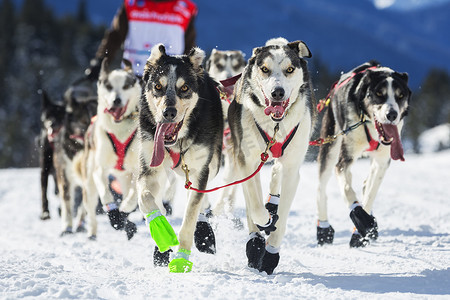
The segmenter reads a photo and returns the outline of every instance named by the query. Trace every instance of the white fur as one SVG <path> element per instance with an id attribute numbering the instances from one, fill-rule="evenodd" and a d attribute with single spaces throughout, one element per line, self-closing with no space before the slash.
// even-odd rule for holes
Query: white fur
<path id="1" fill-rule="evenodd" d="M 243 85 L 249 85 L 248 91 L 252 91 L 263 105 L 265 97 L 270 97 L 270 93 L 274 87 L 282 87 L 285 91 L 284 100 L 290 99 L 289 105 L 287 106 L 284 119 L 279 123 L 280 129 L 275 137 L 277 141 L 283 142 L 292 129 L 298 124 L 298 128 L 296 133 L 280 158 L 276 159 L 272 169 L 272 178 L 267 192 L 274 195 L 281 194 L 278 209 L 279 220 L 276 224 L 277 230 L 271 233 L 267 241 L 267 249 L 279 251 L 286 228 L 288 214 L 299 182 L 299 169 L 307 150 L 312 127 L 312 114 L 308 106 L 309 99 L 306 93 L 299 93 L 300 87 L 305 83 L 302 69 L 297 69 L 289 76 L 285 76 L 283 70 L 290 66 L 290 62 L 283 49 L 270 49 L 272 56 L 265 59 L 264 64 L 271 72 L 271 76 L 266 79 L 257 66 L 253 65 L 252 76 L 246 83 L 241 82 L 237 90 L 237 101 L 243 105 L 242 117 L 240 121 L 243 131 L 241 149 L 233 149 L 236 155 L 237 169 L 241 177 L 247 176 L 253 172 L 260 163 L 260 155 L 264 150 L 266 145 L 255 124 L 255 120 L 266 133 L 273 137 L 275 124 L 270 117 L 265 114 L 263 109 L 255 104 L 248 93 L 243 92 Z M 264 207 L 260 174 L 242 184 L 247 208 L 248 225 L 250 233 L 260 232 L 256 225 L 264 226 L 270 218 L 268 212 Z M 267 41 L 269 45 L 283 45 L 288 43 L 283 39 Z"/>

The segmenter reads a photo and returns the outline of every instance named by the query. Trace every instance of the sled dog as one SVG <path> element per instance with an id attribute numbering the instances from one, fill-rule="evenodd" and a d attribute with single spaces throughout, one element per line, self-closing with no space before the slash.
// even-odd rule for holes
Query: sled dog
<path id="1" fill-rule="evenodd" d="M 299 169 L 306 153 L 314 121 L 314 96 L 305 58 L 311 58 L 311 52 L 303 41 L 288 42 L 284 37 L 267 41 L 266 46 L 255 48 L 242 75 L 235 88 L 235 100 L 231 103 L 228 113 L 228 119 L 232 135 L 232 141 L 237 173 L 242 179 L 255 171 L 261 162 L 260 158 L 266 147 L 270 148 L 268 152 L 269 158 L 274 160 L 266 204 L 264 204 L 259 173 L 242 184 L 245 199 L 249 232 L 249 239 L 246 246 L 249 267 L 272 274 L 279 262 L 282 239 L 285 233 L 288 214 L 299 183 Z M 269 236 L 266 241 L 261 231 Z"/>
<path id="2" fill-rule="evenodd" d="M 41 131 L 39 136 L 37 139 L 37 143 L 39 150 L 41 190 L 41 197 L 42 211 L 40 216 L 41 220 L 45 220 L 50 219 L 50 214 L 49 210 L 47 192 L 49 175 L 51 175 L 55 181 L 55 194 L 59 193 L 56 182 L 56 175 L 53 163 L 54 142 L 61 129 L 64 118 L 65 110 L 63 103 L 53 103 L 46 91 L 42 91 L 41 95 L 42 99 L 41 108 Z"/>
<path id="3" fill-rule="evenodd" d="M 90 119 L 96 113 L 97 100 L 93 91 L 89 85 L 84 82 L 80 82 L 70 86 L 64 95 L 65 109 L 65 113 L 62 126 L 59 134 L 55 137 L 54 144 L 53 163 L 55 168 L 57 185 L 61 199 L 61 213 L 62 231 L 61 235 L 72 234 L 72 224 L 74 215 L 71 210 L 76 209 L 76 232 L 84 231 L 84 227 L 82 223 L 85 213 L 81 201 L 81 179 L 78 175 L 75 168 L 75 163 L 82 155 L 84 148 L 84 139 L 85 133 L 90 123 Z M 78 198 L 80 203 L 75 203 Z"/>
<path id="4" fill-rule="evenodd" d="M 184 177 L 184 168 L 194 188 L 205 189 L 208 181 L 216 175 L 220 166 L 223 130 L 223 116 L 221 102 L 215 83 L 204 70 L 202 66 L 205 55 L 204 51 L 194 47 L 188 55 L 176 56 L 168 56 L 162 43 L 153 47 L 145 67 L 143 76 L 144 84 L 143 95 L 140 102 L 139 127 L 138 131 L 140 144 L 139 150 L 141 163 L 138 184 L 138 194 L 139 208 L 146 218 L 152 238 L 156 241 L 157 248 L 154 252 L 154 265 L 169 265 L 170 272 L 189 272 L 192 267 L 189 257 L 194 237 L 196 247 L 202 252 L 215 253 L 215 236 L 204 214 L 200 214 L 203 204 L 203 194 L 190 190 L 186 208 L 178 239 L 164 215 L 164 209 L 161 204 L 162 180 L 164 173 L 174 171 Z M 169 263 L 170 247 L 179 245 L 176 255 Z"/>
<path id="5" fill-rule="evenodd" d="M 112 227 L 118 230 L 125 230 L 130 240 L 136 231 L 136 225 L 128 220 L 128 216 L 137 206 L 136 186 L 135 181 L 139 167 L 137 144 L 137 130 L 138 106 L 142 88 L 139 79 L 134 75 L 130 61 L 123 60 L 124 68 L 109 71 L 106 58 L 102 63 L 99 78 L 97 84 L 98 101 L 97 114 L 88 130 L 86 137 L 87 141 L 83 160 L 82 175 L 84 184 L 83 193 L 84 204 L 87 211 L 89 224 L 88 229 L 88 237 L 95 240 L 97 232 L 97 224 L 95 211 L 99 197 L 108 216 Z M 110 188 L 110 175 L 114 176 L 119 183 L 124 196 L 119 206 L 115 201 Z"/>
<path id="6" fill-rule="evenodd" d="M 236 50 L 219 50 L 213 49 L 210 56 L 206 62 L 206 70 L 212 78 L 218 82 L 225 80 L 242 73 L 243 70 L 246 64 L 242 51 Z M 233 178 L 232 157 L 230 141 L 231 137 L 230 131 L 227 119 L 227 114 L 229 105 L 234 97 L 232 88 L 220 86 L 223 111 L 225 121 L 224 126 L 223 149 L 224 174 L 223 179 L 225 183 L 231 182 Z M 226 213 L 233 214 L 235 199 L 236 186 L 232 186 L 227 188 L 222 189 L 212 209 L 212 215 L 219 215 L 225 211 Z M 237 217 L 233 217 L 237 226 L 242 225 Z"/>
<path id="7" fill-rule="evenodd" d="M 403 150 L 400 135 L 404 119 L 407 114 L 411 93 L 408 87 L 408 73 L 399 73 L 387 67 L 380 66 L 377 62 L 372 61 L 363 64 L 342 75 L 329 94 L 330 103 L 324 115 L 321 131 L 321 137 L 338 136 L 334 142 L 325 144 L 320 147 L 318 160 L 319 170 L 319 182 L 317 199 L 318 215 L 317 238 L 319 245 L 333 243 L 334 230 L 328 221 L 326 187 L 334 167 L 345 203 L 350 207 L 350 217 L 356 228 L 352 235 L 350 242 L 350 247 L 358 247 L 367 245 L 370 239 L 376 239 L 378 235 L 377 221 L 372 214 L 373 203 L 391 159 L 404 161 Z M 351 166 L 361 155 L 368 155 L 372 161 L 368 176 L 364 183 L 362 202 L 360 202 L 352 186 Z M 345 130 L 347 134 L 339 134 Z"/>

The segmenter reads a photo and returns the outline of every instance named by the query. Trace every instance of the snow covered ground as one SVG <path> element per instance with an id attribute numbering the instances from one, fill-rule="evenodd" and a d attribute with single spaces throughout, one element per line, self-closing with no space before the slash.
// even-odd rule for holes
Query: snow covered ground
<path id="1" fill-rule="evenodd" d="M 195 248 L 191 256 L 194 266 L 193 272 L 186 274 L 170 274 L 166 268 L 154 268 L 152 261 L 154 244 L 144 223 L 138 223 L 138 234 L 128 242 L 124 232 L 113 231 L 106 216 L 99 216 L 98 241 L 88 241 L 83 233 L 60 237 L 60 220 L 57 213 L 59 202 L 53 194 L 50 199 L 52 220 L 40 221 L 39 169 L 0 169 L 0 299 L 311 299 L 450 299 L 450 151 L 406 156 L 406 162 L 392 162 L 375 203 L 374 214 L 378 219 L 380 238 L 366 248 L 350 249 L 348 245 L 352 228 L 347 209 L 338 191 L 336 180 L 332 179 L 329 186 L 331 222 L 336 231 L 334 246 L 317 247 L 315 240 L 315 202 L 317 178 L 317 164 L 308 162 L 302 167 L 300 185 L 289 218 L 287 233 L 282 246 L 280 264 L 271 277 L 250 269 L 246 266 L 245 246 L 247 235 L 246 230 L 236 230 L 227 218 L 216 219 L 217 255 L 200 254 Z M 180 227 L 185 201 L 185 192 L 180 181 L 173 216 L 168 219 L 177 231 Z M 354 166 L 354 179 L 356 188 L 360 193 L 369 163 L 363 159 Z M 240 191 L 237 212 L 245 221 L 243 200 Z M 131 218 L 140 221 L 139 213 L 132 213 Z M 267 175 L 269 169 L 265 167 L 262 172 Z M 209 197 L 214 202 L 215 193 Z"/>

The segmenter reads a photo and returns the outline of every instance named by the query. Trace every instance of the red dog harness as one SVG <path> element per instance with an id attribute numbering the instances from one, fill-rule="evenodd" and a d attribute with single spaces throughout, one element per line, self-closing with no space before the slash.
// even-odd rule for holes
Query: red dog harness
<path id="1" fill-rule="evenodd" d="M 137 130 L 137 129 L 133 131 L 133 132 L 127 139 L 124 143 L 120 142 L 113 133 L 106 132 L 106 133 L 112 144 L 114 151 L 117 156 L 117 160 L 116 164 L 114 168 L 117 170 L 121 171 L 125 170 L 123 167 L 125 156 L 128 149 L 136 134 Z"/>
<path id="2" fill-rule="evenodd" d="M 288 146 L 296 132 L 298 128 L 299 124 L 297 124 L 290 132 L 282 143 L 278 142 L 277 141 L 274 145 L 269 148 L 272 153 L 273 158 L 278 158 L 282 156 L 284 153 L 285 148 Z M 261 135 L 267 144 L 272 138 L 259 126 L 259 124 L 255 122 L 256 125 Z"/>

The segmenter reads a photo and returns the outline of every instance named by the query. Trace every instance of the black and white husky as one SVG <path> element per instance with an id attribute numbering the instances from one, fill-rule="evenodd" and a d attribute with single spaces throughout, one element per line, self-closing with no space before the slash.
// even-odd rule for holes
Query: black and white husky
<path id="1" fill-rule="evenodd" d="M 81 180 L 76 171 L 76 163 L 83 154 L 84 146 L 84 137 L 91 121 L 91 117 L 95 114 L 97 105 L 97 100 L 89 82 L 85 81 L 74 84 L 68 88 L 64 95 L 65 107 L 64 119 L 59 134 L 55 137 L 54 142 L 53 162 L 56 173 L 56 179 L 61 200 L 61 213 L 62 235 L 71 234 L 74 214 L 72 209 L 76 208 L 76 231 L 85 231 L 82 222 L 85 213 L 82 205 L 75 205 L 77 195 L 81 185 Z"/>
<path id="2" fill-rule="evenodd" d="M 134 75 L 130 61 L 124 60 L 124 69 L 108 70 L 106 59 L 102 63 L 99 79 L 97 83 L 98 99 L 98 105 L 96 118 L 92 123 L 86 136 L 87 141 L 83 160 L 84 164 L 81 171 L 83 179 L 83 197 L 88 215 L 88 236 L 92 239 L 96 238 L 97 228 L 96 214 L 95 212 L 99 197 L 108 216 L 112 227 L 118 230 L 125 229 L 129 240 L 136 231 L 136 225 L 127 219 L 128 214 L 137 208 L 136 181 L 139 165 L 136 137 L 137 132 L 138 106 L 142 88 L 139 79 Z M 109 186 L 111 174 L 118 180 L 123 193 L 123 199 L 119 206 L 115 201 Z"/>
<path id="3" fill-rule="evenodd" d="M 153 47 L 143 75 L 144 84 L 143 95 L 140 102 L 139 127 L 138 132 L 140 144 L 140 173 L 138 181 L 138 194 L 139 208 L 146 218 L 152 236 L 158 248 L 154 253 L 154 265 L 168 265 L 170 247 L 179 245 L 177 253 L 170 263 L 169 268 L 171 272 L 189 272 L 192 267 L 189 257 L 195 233 L 195 245 L 201 251 L 215 254 L 215 245 L 214 234 L 204 215 L 199 216 L 203 203 L 203 194 L 192 191 L 189 192 L 189 197 L 178 239 L 164 215 L 164 209 L 161 202 L 162 189 L 165 172 L 175 172 L 184 176 L 183 168 L 188 174 L 193 187 L 205 189 L 208 181 L 216 175 L 220 165 L 223 130 L 223 116 L 221 102 L 215 83 L 204 70 L 202 65 L 205 55 L 201 49 L 194 47 L 188 55 L 178 56 L 168 56 L 162 43 Z"/>
<path id="4" fill-rule="evenodd" d="M 376 239 L 378 235 L 376 219 L 371 215 L 374 199 L 391 159 L 404 161 L 403 151 L 400 135 L 404 118 L 407 114 L 411 93 L 407 84 L 409 76 L 405 73 L 398 73 L 389 68 L 380 66 L 375 62 L 369 62 L 359 66 L 347 73 L 343 74 L 330 93 L 330 104 L 324 115 L 321 132 L 322 137 L 338 136 L 335 141 L 321 146 L 319 152 L 319 183 L 317 200 L 318 212 L 317 238 L 319 245 L 333 242 L 334 230 L 328 222 L 326 187 L 333 169 L 335 169 L 341 191 L 346 203 L 350 209 L 350 216 L 357 230 L 353 233 L 350 243 L 351 248 L 367 245 L 369 238 Z M 360 202 L 352 186 L 351 165 L 364 154 L 370 155 L 371 165 L 368 177 L 364 183 L 362 202 Z M 346 131 L 346 135 L 340 133 Z"/>
<path id="5" fill-rule="evenodd" d="M 55 169 L 53 163 L 54 142 L 62 127 L 65 113 L 65 106 L 61 103 L 55 103 L 51 101 L 46 91 L 42 91 L 41 96 L 42 96 L 41 113 L 41 131 L 39 136 L 37 142 L 39 148 L 40 158 L 41 191 L 41 197 L 42 211 L 40 216 L 41 220 L 45 220 L 50 219 L 49 207 L 47 193 L 49 175 L 52 175 L 56 183 L 56 178 Z M 56 184 L 55 185 L 55 193 L 59 192 Z"/>
<path id="6" fill-rule="evenodd" d="M 210 56 L 206 62 L 206 70 L 211 77 L 218 82 L 225 80 L 242 73 L 246 63 L 243 52 L 239 50 L 219 50 L 213 49 Z M 232 160 L 231 146 L 230 142 L 231 136 L 227 119 L 227 115 L 229 104 L 234 98 L 233 92 L 233 88 L 229 86 L 219 86 L 222 90 L 221 96 L 225 122 L 224 127 L 223 147 L 224 173 L 223 179 L 225 183 L 230 183 L 234 172 Z M 222 189 L 212 209 L 212 215 L 218 215 L 224 212 L 229 214 L 233 214 L 236 190 L 236 186 L 233 186 Z M 233 217 L 237 226 L 243 226 L 237 217 Z"/>
<path id="7" fill-rule="evenodd" d="M 265 206 L 264 203 L 259 174 L 242 184 L 246 202 L 247 218 L 250 235 L 247 245 L 248 266 L 272 274 L 279 261 L 279 253 L 283 237 L 285 233 L 288 214 L 299 183 L 299 169 L 306 153 L 314 121 L 314 99 L 306 59 L 312 56 L 305 43 L 301 41 L 289 42 L 282 38 L 268 40 L 264 47 L 255 48 L 242 75 L 235 88 L 236 97 L 229 107 L 228 118 L 232 135 L 233 150 L 236 162 L 236 169 L 242 178 L 253 173 L 261 162 L 260 158 L 270 140 L 275 139 L 276 143 L 270 146 L 269 157 L 275 159 L 272 169 L 272 174 Z M 261 231 L 269 235 L 267 242 Z"/>

